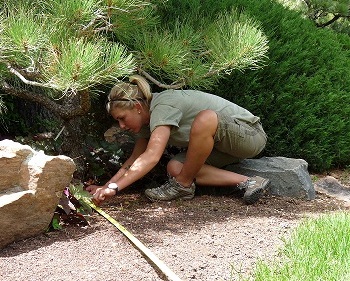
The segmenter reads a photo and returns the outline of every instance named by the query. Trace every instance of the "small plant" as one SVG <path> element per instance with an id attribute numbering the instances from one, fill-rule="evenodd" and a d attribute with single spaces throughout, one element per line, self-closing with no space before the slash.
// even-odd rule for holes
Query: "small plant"
<path id="1" fill-rule="evenodd" d="M 81 184 L 75 185 L 71 184 L 69 187 L 69 195 L 67 198 L 71 200 L 73 199 L 78 201 L 78 204 L 76 204 L 76 208 L 78 212 L 86 215 L 91 214 L 92 210 L 89 204 L 85 203 L 90 200 L 91 200 L 92 196 L 90 193 L 85 190 L 83 184 L 79 183 Z"/>
<path id="2" fill-rule="evenodd" d="M 61 230 L 63 227 L 63 225 L 69 225 L 86 226 L 89 224 L 87 218 L 91 214 L 92 210 L 90 206 L 87 202 L 93 197 L 84 189 L 84 185 L 81 183 L 74 185 L 72 184 L 63 191 L 62 196 L 58 205 L 55 212 L 50 225 L 47 231 L 56 230 Z"/>
<path id="3" fill-rule="evenodd" d="M 311 179 L 313 183 L 317 182 L 319 180 L 319 176 L 317 175 L 311 175 Z"/>

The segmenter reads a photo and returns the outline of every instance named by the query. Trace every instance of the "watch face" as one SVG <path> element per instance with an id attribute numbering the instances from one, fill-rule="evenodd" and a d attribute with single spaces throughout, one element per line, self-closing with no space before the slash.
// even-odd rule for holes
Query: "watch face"
<path id="1" fill-rule="evenodd" d="M 108 186 L 108 188 L 116 190 L 118 190 L 118 185 L 115 183 L 109 183 Z"/>

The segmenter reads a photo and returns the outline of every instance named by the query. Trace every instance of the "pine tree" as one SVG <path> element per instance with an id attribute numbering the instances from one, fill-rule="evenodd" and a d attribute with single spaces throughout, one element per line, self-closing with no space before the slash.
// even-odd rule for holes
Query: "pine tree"
<path id="1" fill-rule="evenodd" d="M 81 155 L 81 137 L 79 125 L 79 119 L 90 111 L 91 100 L 101 94 L 100 86 L 110 86 L 134 73 L 139 73 L 161 88 L 175 88 L 186 87 L 208 89 L 216 83 L 221 76 L 229 74 L 234 70 L 256 69 L 261 67 L 266 59 L 268 47 L 268 41 L 257 22 L 237 10 L 224 11 L 214 19 L 207 19 L 198 14 L 187 16 L 171 25 L 162 23 L 157 13 L 159 7 L 165 8 L 168 1 L 156 0 L 151 1 L 143 0 L 20 0 L 1 4 L 0 23 L 0 83 L 2 91 L 8 94 L 39 103 L 62 120 L 66 133 L 64 153 L 76 159 Z"/>
<path id="2" fill-rule="evenodd" d="M 314 21 L 315 25 L 320 28 L 329 27 L 339 31 L 349 33 L 344 29 L 348 29 L 349 25 L 350 9 L 350 0 L 299 0 L 295 1 L 287 0 L 277 0 L 280 2 L 293 9 L 299 10 L 303 12 L 310 20 Z"/>

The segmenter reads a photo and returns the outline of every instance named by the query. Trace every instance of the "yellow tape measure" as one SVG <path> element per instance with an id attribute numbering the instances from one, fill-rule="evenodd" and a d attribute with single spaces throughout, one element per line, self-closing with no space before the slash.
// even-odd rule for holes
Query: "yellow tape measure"
<path id="1" fill-rule="evenodd" d="M 105 218 L 122 232 L 129 240 L 131 242 L 135 245 L 135 247 L 151 260 L 164 275 L 171 281 L 181 281 L 181 279 L 170 269 L 149 249 L 139 240 L 134 236 L 122 225 L 99 207 L 90 201 L 88 202 L 87 202 L 90 206 L 92 208 Z"/>

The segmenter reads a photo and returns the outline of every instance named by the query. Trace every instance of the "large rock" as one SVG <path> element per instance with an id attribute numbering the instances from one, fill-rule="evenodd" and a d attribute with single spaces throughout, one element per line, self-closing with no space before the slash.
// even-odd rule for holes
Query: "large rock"
<path id="1" fill-rule="evenodd" d="M 2 248 L 10 243 L 45 232 L 50 223 L 64 188 L 68 185 L 71 180 L 76 167 L 72 159 L 65 156 L 48 156 L 41 152 L 34 151 L 31 147 L 14 142 L 10 140 L 4 140 L 0 142 L 0 227 L 1 231 L 0 240 L 0 248 Z"/>
<path id="2" fill-rule="evenodd" d="M 306 199 L 311 200 L 315 198 L 315 190 L 308 172 L 308 165 L 306 161 L 302 159 L 297 159 L 281 157 L 263 157 L 259 159 L 248 159 L 244 160 L 238 164 L 233 164 L 226 167 L 226 169 L 249 176 L 258 175 L 270 179 L 269 189 L 269 193 L 274 195 Z"/>

